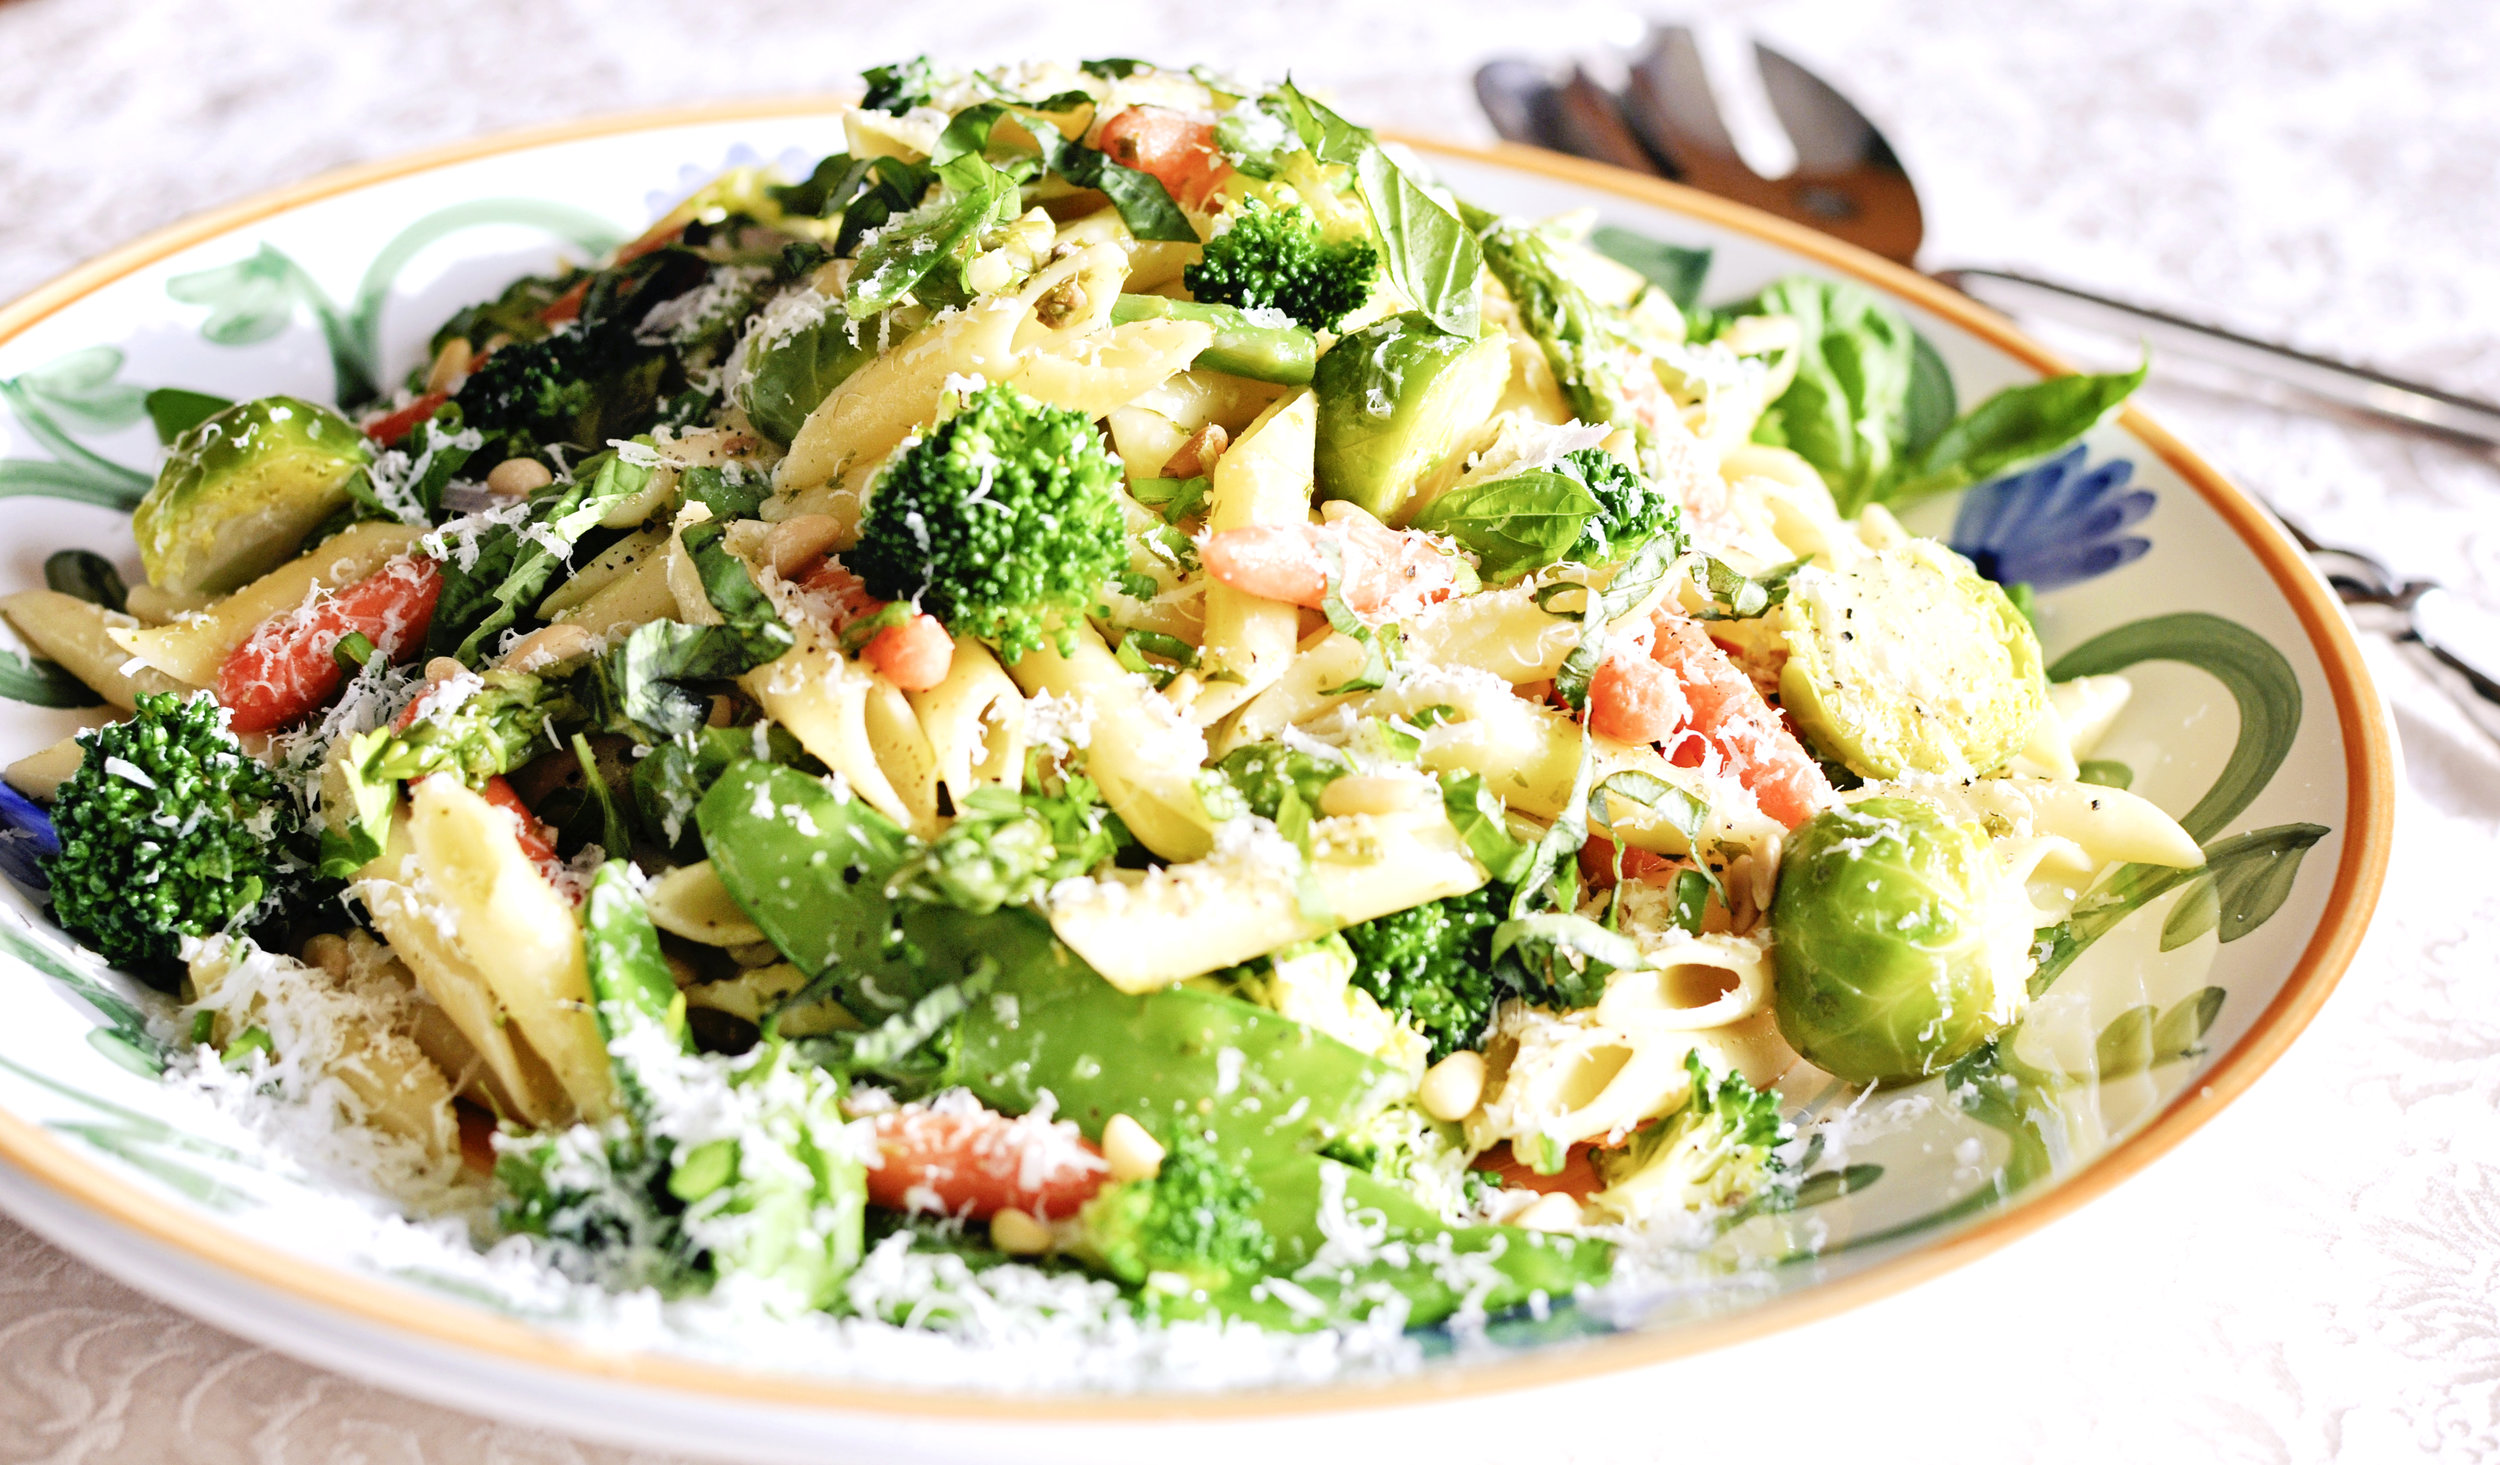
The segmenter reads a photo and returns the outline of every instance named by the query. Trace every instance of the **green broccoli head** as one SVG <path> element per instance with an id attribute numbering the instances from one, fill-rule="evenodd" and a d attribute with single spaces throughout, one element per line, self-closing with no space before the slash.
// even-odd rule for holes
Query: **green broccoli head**
<path id="1" fill-rule="evenodd" d="M 1091 781 L 1078 777 L 1059 794 L 1030 794 L 1002 788 L 979 788 L 968 793 L 955 821 L 889 882 L 889 890 L 896 895 L 982 914 L 1039 899 L 1055 882 L 1089 872 L 1116 853 L 1120 842 L 1111 813 L 1097 798 Z"/>
<path id="2" fill-rule="evenodd" d="M 225 709 L 206 693 L 185 701 L 171 694 L 142 694 L 131 720 L 79 735 L 85 756 L 77 772 L 61 787 L 52 817 L 61 850 L 45 862 L 58 920 L 116 963 L 160 968 L 176 959 L 180 940 L 247 924 L 273 909 L 281 874 L 270 844 L 292 822 L 272 771 L 246 753 L 228 729 Z"/>
<path id="3" fill-rule="evenodd" d="M 1206 243 L 1201 260 L 1184 270 L 1184 281 L 1197 301 L 1249 309 L 1274 309 L 1311 330 L 1332 330 L 1369 300 L 1381 260 L 1370 241 L 1357 239 L 1331 244 L 1323 240 L 1317 218 L 1306 208 L 1271 209 L 1253 200 L 1235 217 L 1230 227 Z"/>
<path id="4" fill-rule="evenodd" d="M 1599 1165 L 1608 1187 L 1592 1197 L 1592 1205 L 1623 1220 L 1632 1220 L 1665 1208 L 1696 1210 L 1726 1208 L 1754 1199 L 1778 1180 L 1784 1168 L 1775 1151 L 1791 1134 L 1775 1094 L 1754 1087 L 1739 1074 L 1713 1075 L 1696 1051 L 1685 1056 L 1692 1089 L 1683 1107 L 1636 1132 L 1626 1147 L 1600 1154 Z"/>
<path id="5" fill-rule="evenodd" d="M 1601 511 L 1586 522 L 1579 537 L 1563 559 L 1599 566 L 1620 561 L 1639 545 L 1663 533 L 1674 535 L 1679 553 L 1685 545 L 1680 506 L 1672 496 L 1653 487 L 1630 464 L 1594 446 L 1567 453 L 1551 470 L 1580 482 L 1598 502 Z"/>
<path id="6" fill-rule="evenodd" d="M 1129 554 L 1114 488 L 1123 472 L 1083 414 L 1042 403 L 1003 383 L 973 391 L 956 414 L 900 453 L 879 483 L 864 516 L 859 543 L 844 559 L 880 599 L 913 602 L 957 632 L 992 641 L 1008 663 L 1041 645 L 1053 617 L 1078 618 Z M 1072 647 L 1072 632 L 1061 630 L 1059 645 Z"/>
<path id="7" fill-rule="evenodd" d="M 1436 1062 L 1451 1052 L 1475 1046 L 1489 1026 L 1501 990 L 1494 977 L 1491 947 L 1493 929 L 1506 917 L 1507 895 L 1490 886 L 1467 894 L 1432 901 L 1344 928 L 1343 934 L 1359 962 L 1353 980 L 1392 1013 L 1415 1025 L 1431 1043 L 1430 1060 Z"/>
<path id="8" fill-rule="evenodd" d="M 1173 1137 L 1158 1173 L 1150 1179 L 1114 1183 L 1103 1188 L 1078 1214 L 1079 1254 L 1115 1278 L 1132 1285 L 1152 1285 L 1159 1291 L 1177 1290 L 1153 1278 L 1178 1277 L 1191 1291 L 1212 1291 L 1263 1272 L 1273 1255 L 1275 1243 L 1255 1213 L 1265 1194 L 1247 1175 L 1221 1161 L 1213 1144 L 1200 1135 L 1182 1133 Z"/>

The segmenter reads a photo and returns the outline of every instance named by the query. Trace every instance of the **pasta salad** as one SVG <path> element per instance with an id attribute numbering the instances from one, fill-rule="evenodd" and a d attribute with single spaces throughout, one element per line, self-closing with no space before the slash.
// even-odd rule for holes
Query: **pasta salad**
<path id="1" fill-rule="evenodd" d="M 1711 308 L 1695 300 L 1707 257 L 1577 219 L 1497 218 L 1290 83 L 1261 88 L 1124 60 L 951 76 L 918 62 L 870 71 L 840 152 L 801 176 L 733 166 L 603 260 L 524 279 L 451 317 L 393 398 L 365 403 L 154 393 L 166 461 L 133 520 L 144 585 L 74 552 L 0 613 L 118 714 L 7 769 L 58 839 L 42 870 L 61 927 L 166 994 L 198 1063 L 348 1126 L 405 1206 L 460 1214 L 581 1282 L 946 1328 L 955 1320 L 871 1279 L 906 1254 L 987 1276 L 1077 1278 L 1125 1315 L 1300 1331 L 1479 1319 L 1603 1287 L 1630 1250 L 1686 1247 L 1797 1201 L 1817 1151 L 1799 1097 L 1943 1074 L 2020 1018 L 2048 928 L 2113 864 L 2199 865 L 2196 842 L 2151 802 L 2079 775 L 2129 693 L 2119 676 L 2049 684 L 2025 599 L 1892 512 L 2062 447 L 2110 411 L 2139 377 L 2063 378 L 1954 411 L 1949 378 L 1900 313 L 1860 287 L 1797 277 Z"/>

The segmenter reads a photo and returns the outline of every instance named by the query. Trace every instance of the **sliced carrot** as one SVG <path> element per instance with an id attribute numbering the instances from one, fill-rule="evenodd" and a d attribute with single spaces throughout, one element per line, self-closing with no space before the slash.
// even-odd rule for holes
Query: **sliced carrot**
<path id="1" fill-rule="evenodd" d="M 1756 799 L 1765 814 L 1792 830 L 1830 802 L 1834 794 L 1827 777 L 1753 683 L 1708 636 L 1698 622 L 1664 611 L 1657 618 L 1653 656 L 1679 683 L 1690 709 L 1689 720 L 1668 749 L 1672 760 L 1690 767 L 1712 753 Z"/>
<path id="2" fill-rule="evenodd" d="M 1615 655 L 1602 663 L 1592 678 L 1588 696 L 1588 727 L 1598 734 L 1627 742 L 1654 744 L 1671 737 L 1689 712 L 1686 696 L 1673 674 L 1655 660 L 1634 654 Z"/>
<path id="3" fill-rule="evenodd" d="M 542 864 L 560 863 L 552 840 L 552 830 L 538 819 L 511 784 L 502 775 L 491 775 L 480 788 L 479 793 L 489 803 L 512 814 L 516 821 L 516 836 L 524 854 L 534 862 Z"/>
<path id="4" fill-rule="evenodd" d="M 1210 195 L 1234 172 L 1214 144 L 1214 124 L 1167 109 L 1141 106 L 1128 108 L 1104 121 L 1097 134 L 1096 145 L 1116 163 L 1155 176 L 1178 202 L 1201 209 Z"/>
<path id="5" fill-rule="evenodd" d="M 1212 534 L 1200 546 L 1201 560 L 1216 581 L 1255 597 L 1318 609 L 1324 606 L 1332 572 L 1339 576 L 1339 597 L 1355 614 L 1370 615 L 1394 607 L 1402 610 L 1444 600 L 1458 589 L 1458 562 L 1445 552 L 1440 541 L 1419 532 L 1394 530 L 1356 516 L 1325 525 L 1308 523 L 1253 525 Z"/>
<path id="6" fill-rule="evenodd" d="M 578 319 L 593 277 L 586 276 L 539 312 L 541 322 L 551 327 Z"/>
<path id="7" fill-rule="evenodd" d="M 1584 1141 L 1570 1146 L 1562 1169 L 1553 1175 L 1540 1174 L 1517 1158 L 1508 1144 L 1498 1145 L 1476 1157 L 1471 1167 L 1495 1175 L 1504 1188 L 1533 1190 L 1545 1194 L 1562 1193 L 1581 1199 L 1605 1187 L 1593 1164 L 1594 1146 Z"/>
<path id="8" fill-rule="evenodd" d="M 435 392 L 422 395 L 407 406 L 367 422 L 362 429 L 370 439 L 386 447 L 394 445 L 425 421 L 450 398 L 448 393 Z"/>
<path id="9" fill-rule="evenodd" d="M 954 642 L 939 620 L 924 613 L 914 613 L 905 621 L 880 631 L 862 647 L 859 658 L 887 677 L 899 689 L 906 692 L 926 691 L 939 685 L 948 675 L 954 656 Z"/>
<path id="10" fill-rule="evenodd" d="M 219 668 L 217 696 L 231 711 L 231 726 L 238 732 L 264 732 L 289 726 L 328 702 L 346 677 L 333 652 L 339 641 L 350 633 L 361 633 L 376 646 L 376 654 L 405 662 L 422 647 L 441 588 L 439 569 L 431 559 L 404 556 L 389 562 L 368 579 L 318 596 L 303 607 L 266 621 L 228 655 Z"/>
<path id="11" fill-rule="evenodd" d="M 933 1212 L 982 1219 L 1011 1207 L 1042 1217 L 1069 1217 L 1099 1190 L 1109 1173 L 1097 1147 L 1075 1134 L 1073 1126 L 1013 1118 L 966 1104 L 912 1104 L 876 1115 L 873 1122 L 881 1163 L 866 1174 L 870 1202 L 889 1209 Z"/>

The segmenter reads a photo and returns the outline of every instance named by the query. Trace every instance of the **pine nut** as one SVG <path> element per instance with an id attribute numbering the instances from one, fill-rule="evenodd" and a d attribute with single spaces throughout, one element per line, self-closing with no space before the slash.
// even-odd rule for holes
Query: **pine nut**
<path id="1" fill-rule="evenodd" d="M 430 659 L 425 665 L 424 672 L 426 679 L 431 682 L 446 681 L 464 674 L 467 669 L 458 659 L 447 656 L 439 656 Z"/>
<path id="2" fill-rule="evenodd" d="M 1348 775 L 1333 780 L 1323 790 L 1318 801 L 1319 811 L 1325 816 L 1393 814 L 1414 806 L 1425 787 L 1421 780 L 1387 775 Z"/>
<path id="3" fill-rule="evenodd" d="M 497 464 L 487 475 L 486 485 L 490 492 L 507 497 L 524 497 L 543 488 L 553 481 L 552 471 L 544 464 L 532 458 L 515 457 Z"/>
<path id="4" fill-rule="evenodd" d="M 1418 1089 L 1418 1102 L 1429 1116 L 1442 1122 L 1459 1122 L 1475 1112 L 1481 1101 L 1486 1077 L 1486 1066 L 1481 1053 L 1460 1049 L 1427 1069 Z"/>
<path id="5" fill-rule="evenodd" d="M 470 342 L 464 337 L 455 337 L 445 343 L 431 365 L 426 382 L 426 393 L 450 393 L 468 375 L 474 360 L 474 354 Z"/>
<path id="6" fill-rule="evenodd" d="M 1048 1226 L 1023 1210 L 1011 1207 L 999 1210 L 991 1217 L 990 1240 L 999 1251 L 1016 1256 L 1036 1255 L 1049 1251 L 1053 1243 L 1052 1233 Z"/>
<path id="7" fill-rule="evenodd" d="M 350 948 L 342 936 L 325 933 L 316 935 L 306 940 L 302 953 L 302 960 L 308 965 L 316 967 L 336 979 L 345 980 L 350 973 Z"/>
<path id="8" fill-rule="evenodd" d="M 1102 1149 L 1113 1180 L 1132 1181 L 1152 1179 L 1158 1174 L 1166 1151 L 1137 1121 L 1125 1114 L 1116 1114 L 1104 1125 Z"/>
<path id="9" fill-rule="evenodd" d="M 1169 478 L 1191 478 L 1210 474 L 1229 446 L 1229 437 L 1222 425 L 1210 423 L 1188 438 L 1164 465 L 1162 476 Z"/>
<path id="10" fill-rule="evenodd" d="M 1549 1232 L 1563 1231 L 1579 1227 L 1582 1219 L 1582 1207 L 1576 1199 L 1568 1194 L 1556 1192 L 1547 1194 L 1511 1218 L 1509 1224 L 1527 1229 Z"/>
<path id="11" fill-rule="evenodd" d="M 558 622 L 531 632 L 517 640 L 498 662 L 499 668 L 520 672 L 532 672 L 594 653 L 604 645 L 604 639 L 580 624 Z"/>
<path id="12" fill-rule="evenodd" d="M 842 531 L 841 522 L 830 514 L 800 514 L 774 525 L 767 540 L 767 547 L 776 572 L 786 579 L 835 547 Z"/>

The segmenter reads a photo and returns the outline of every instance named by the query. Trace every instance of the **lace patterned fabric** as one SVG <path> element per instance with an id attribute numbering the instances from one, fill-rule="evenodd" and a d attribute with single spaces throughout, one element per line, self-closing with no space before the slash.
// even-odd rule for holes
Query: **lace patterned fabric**
<path id="1" fill-rule="evenodd" d="M 1567 1401 L 1497 1401 L 1443 1446 L 1454 1458 L 1627 1460 L 1842 1451 L 1850 1458 L 2344 1460 L 2500 1458 L 2500 894 L 2500 754 L 2383 642 L 2371 646 L 2408 759 L 2395 870 L 2365 952 L 2310 1033 L 2245 1099 L 2135 1181 L 2008 1250 L 1882 1303 L 1642 1378 L 1577 1387 Z M 2452 0 L 2078 1 L 1739 0 L 1713 10 L 1757 27 L 1861 101 L 1912 167 L 1928 211 L 1927 261 L 2023 267 L 2500 399 L 2499 9 Z M 966 37 L 977 61 L 1027 54 L 1147 54 L 1323 83 L 1354 115 L 1415 133 L 1484 137 L 1467 79 L 1487 53 L 1597 50 L 1637 24 L 1608 4 L 1380 1 L 1050 13 L 997 0 L 958 0 L 934 28 L 924 9 L 755 0 L 743 4 L 332 0 L 15 0 L 0 19 L 0 297 L 14 296 L 104 248 L 199 209 L 354 160 L 582 112 L 828 87 L 863 65 Z M 169 1312 L 0 1221 L 0 1459 L 68 1462 L 627 1462 L 662 1458 L 477 1420 L 318 1371 Z M 2226 470 L 2340 540 L 2500 609 L 2500 464 L 2490 455 L 2215 395 L 2168 379 L 2144 403 Z M 1811 1407 L 1752 1408 L 1774 1381 Z"/>

